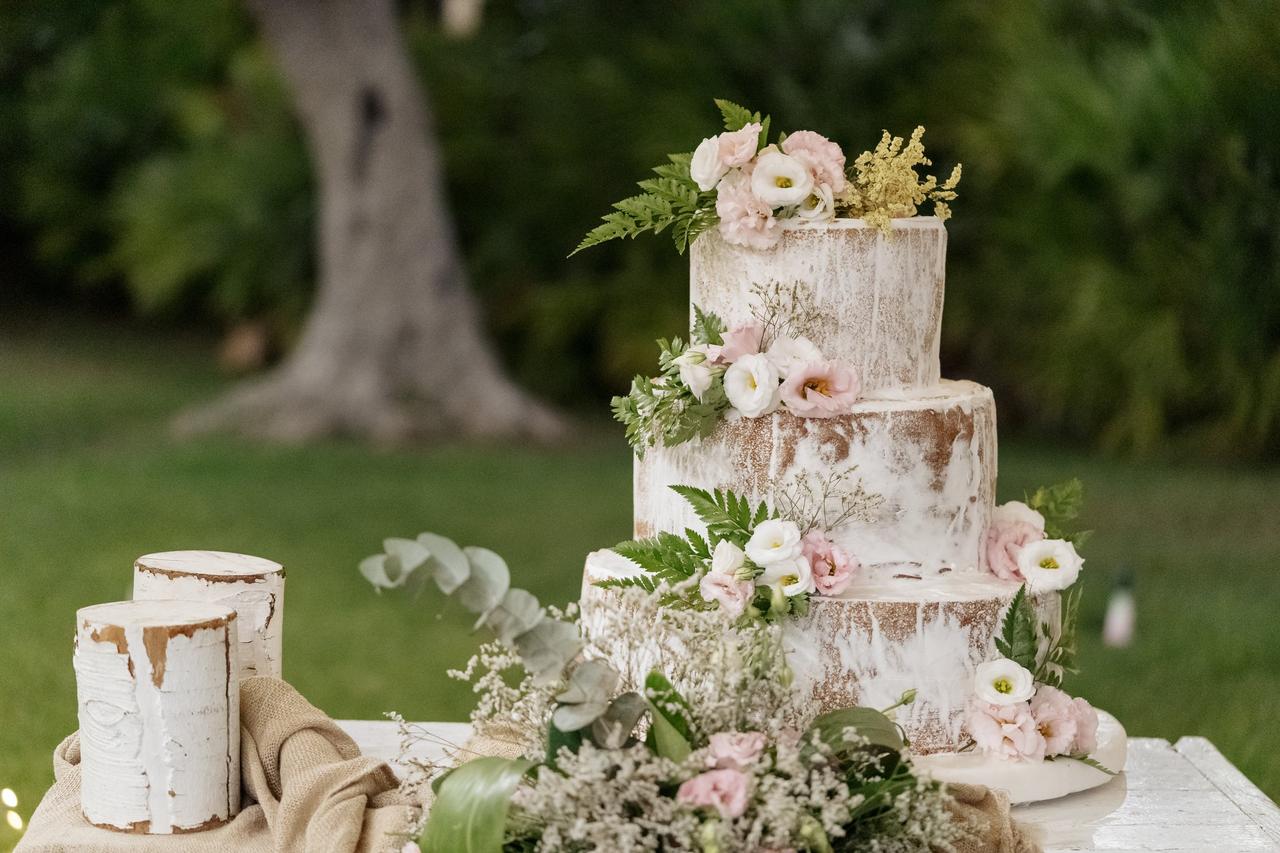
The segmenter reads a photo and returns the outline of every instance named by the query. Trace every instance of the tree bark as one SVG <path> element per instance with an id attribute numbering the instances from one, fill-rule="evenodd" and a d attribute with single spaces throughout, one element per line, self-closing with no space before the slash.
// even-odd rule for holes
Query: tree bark
<path id="1" fill-rule="evenodd" d="M 248 0 L 291 89 L 310 149 L 319 192 L 319 290 L 298 347 L 273 374 L 234 390 L 223 399 L 179 416 L 177 430 L 187 433 L 229 429 L 270 438 L 299 441 L 340 433 L 394 442 L 426 435 L 523 436 L 548 441 L 564 432 L 562 419 L 516 387 L 505 375 L 484 333 L 477 305 L 468 289 L 446 200 L 442 166 L 424 96 L 409 61 L 392 0 Z"/>

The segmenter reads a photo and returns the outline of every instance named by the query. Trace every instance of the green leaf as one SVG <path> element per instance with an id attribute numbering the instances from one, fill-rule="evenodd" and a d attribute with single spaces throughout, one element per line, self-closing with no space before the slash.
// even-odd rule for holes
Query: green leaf
<path id="1" fill-rule="evenodd" d="M 693 307 L 695 318 L 691 337 L 700 344 L 723 345 L 723 333 L 726 327 L 722 319 L 716 314 L 712 312 L 704 312 L 696 303 Z"/>
<path id="2" fill-rule="evenodd" d="M 874 745 L 900 752 L 905 746 L 898 726 L 884 714 L 874 709 L 857 707 L 831 711 L 818 716 L 810 726 L 809 732 L 814 733 L 837 754 L 843 754 L 859 747 L 855 744 L 849 744 L 844 739 L 844 730 L 852 728 Z"/>
<path id="3" fill-rule="evenodd" d="M 1073 531 L 1074 523 L 1078 518 L 1083 506 L 1084 490 L 1082 482 L 1078 478 L 1050 486 L 1038 488 L 1034 494 L 1026 497 L 1027 506 L 1041 514 L 1045 521 L 1045 534 L 1050 539 L 1065 539 L 1078 546 L 1082 545 L 1090 531 Z"/>
<path id="4" fill-rule="evenodd" d="M 441 784 L 432 803 L 428 822 L 419 841 L 423 853 L 502 853 L 502 849 L 511 797 L 521 779 L 535 764 L 527 760 L 484 757 L 469 762 L 453 770 Z"/>
<path id="5" fill-rule="evenodd" d="M 688 703 L 663 674 L 654 669 L 648 676 L 645 683 L 645 697 L 653 718 L 648 737 L 651 748 L 659 755 L 678 763 L 684 761 L 692 750 L 690 743 L 691 731 L 687 716 L 689 709 Z"/>
<path id="6" fill-rule="evenodd" d="M 514 644 L 526 669 L 533 674 L 538 684 L 549 684 L 560 678 L 564 669 L 582 648 L 583 643 L 576 625 L 551 619 L 544 619 L 539 624 L 516 638 Z"/>
<path id="7" fill-rule="evenodd" d="M 399 561 L 385 554 L 378 554 L 365 558 L 359 565 L 359 572 L 377 589 L 391 589 L 403 586 L 408 576 L 400 568 Z"/>
<path id="8" fill-rule="evenodd" d="M 456 591 L 459 602 L 470 612 L 484 615 L 499 604 L 510 587 L 510 572 L 505 560 L 499 555 L 491 550 L 481 547 L 469 546 L 462 550 L 468 562 L 470 576 Z"/>
<path id="9" fill-rule="evenodd" d="M 742 544 L 750 537 L 757 523 L 768 516 L 768 510 L 762 503 L 759 508 L 753 508 L 747 500 L 728 490 L 708 490 L 677 484 L 669 487 L 684 498 L 713 535 Z"/>
<path id="10" fill-rule="evenodd" d="M 470 577 L 470 565 L 463 551 L 451 539 L 431 533 L 425 532 L 417 536 L 417 541 L 432 554 L 426 564 L 440 590 L 446 595 L 451 595 Z"/>
<path id="11" fill-rule="evenodd" d="M 431 552 L 418 541 L 404 538 L 388 538 L 383 541 L 384 550 L 386 554 L 397 559 L 403 572 L 407 574 L 414 571 L 425 563 L 431 556 Z"/>
<path id="12" fill-rule="evenodd" d="M 601 716 L 591 724 L 591 738 L 598 746 L 608 749 L 621 748 L 630 738 L 640 720 L 649 708 L 648 702 L 638 692 L 627 692 L 616 697 Z"/>
<path id="13" fill-rule="evenodd" d="M 557 701 L 564 703 L 576 703 L 599 702 L 606 705 L 613 694 L 619 680 L 619 674 L 610 666 L 599 660 L 589 660 L 577 666 L 570 675 L 568 687 L 556 696 Z"/>
<path id="14" fill-rule="evenodd" d="M 553 768 L 557 768 L 557 757 L 562 749 L 567 749 L 572 753 L 576 753 L 585 739 L 584 733 L 579 730 L 565 732 L 559 729 L 552 720 L 548 724 L 547 759 L 548 765 Z"/>
<path id="15" fill-rule="evenodd" d="M 719 108 L 724 122 L 724 126 L 727 131 L 737 131 L 749 124 L 761 121 L 760 112 L 753 112 L 739 105 L 725 99 L 714 99 L 715 105 Z"/>
<path id="16" fill-rule="evenodd" d="M 590 726 L 602 715 L 606 712 L 608 705 L 607 701 L 600 701 L 558 705 L 553 712 L 552 721 L 555 727 L 566 732 L 580 731 Z"/>
<path id="17" fill-rule="evenodd" d="M 536 626 L 544 617 L 544 613 L 536 597 L 523 589 L 511 588 L 506 593 L 500 603 L 485 615 L 485 623 L 502 642 L 512 646 L 517 637 Z"/>
<path id="18" fill-rule="evenodd" d="M 1036 619 L 1034 609 L 1026 594 L 1025 584 L 1018 591 L 1009 605 L 1002 621 L 1000 636 L 996 638 L 996 646 L 1001 655 L 1017 663 L 1033 673 L 1038 669 L 1036 658 L 1038 647 L 1036 632 Z"/>

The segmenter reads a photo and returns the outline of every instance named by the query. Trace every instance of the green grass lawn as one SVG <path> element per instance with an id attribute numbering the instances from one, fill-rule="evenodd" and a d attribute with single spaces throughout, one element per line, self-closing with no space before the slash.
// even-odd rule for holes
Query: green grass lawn
<path id="1" fill-rule="evenodd" d="M 229 440 L 177 443 L 166 435 L 167 418 L 178 408 L 222 388 L 203 344 L 139 328 L 0 320 L 0 749 L 0 785 L 15 788 L 26 817 L 51 779 L 49 751 L 75 724 L 75 685 L 70 659 L 75 608 L 128 596 L 132 558 L 149 551 L 182 548 L 231 549 L 271 557 L 289 567 L 284 672 L 311 701 L 334 716 L 372 718 L 392 709 L 416 719 L 463 719 L 470 708 L 469 688 L 443 676 L 467 658 L 475 643 L 466 618 L 440 615 L 439 599 L 404 600 L 374 594 L 354 568 L 385 536 L 434 529 L 466 543 L 487 545 L 508 557 L 519 583 L 552 602 L 576 598 L 585 552 L 627 536 L 630 528 L 630 456 L 618 430 L 595 429 L 574 446 L 552 450 L 499 446 L 382 451 L 340 442 L 303 449 L 260 446 Z M 1070 451 L 1005 443 L 1001 460 L 1001 496 L 1015 498 L 1027 487 L 1080 475 L 1088 489 L 1087 523 L 1098 530 L 1087 551 L 1082 657 L 1086 671 L 1067 685 L 1120 716 L 1134 736 L 1206 735 L 1274 798 L 1280 790 L 1280 729 L 1274 724 L 1280 692 L 1280 635 L 1275 614 L 1280 600 L 1280 470 L 1118 462 Z M 1139 640 L 1127 651 L 1105 650 L 1097 640 L 1109 583 L 1122 566 L 1137 573 Z M 0 849 L 16 836 L 0 825 Z"/>

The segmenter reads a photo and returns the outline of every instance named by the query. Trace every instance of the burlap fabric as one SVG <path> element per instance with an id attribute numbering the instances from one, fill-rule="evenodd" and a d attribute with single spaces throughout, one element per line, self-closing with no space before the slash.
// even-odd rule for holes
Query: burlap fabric
<path id="1" fill-rule="evenodd" d="M 80 754 L 78 734 L 71 734 L 54 752 L 55 783 L 36 810 L 15 853 L 265 853 L 375 853 L 401 849 L 406 838 L 401 834 L 417 817 L 417 807 L 398 792 L 398 779 L 384 762 L 360 755 L 358 747 L 336 724 L 283 681 L 256 676 L 241 684 L 242 766 L 245 807 L 232 822 L 203 832 L 170 836 L 132 835 L 94 827 L 85 820 L 80 811 Z"/>
<path id="2" fill-rule="evenodd" d="M 954 784 L 945 788 L 952 797 L 949 808 L 955 819 L 965 828 L 966 836 L 952 848 L 955 853 L 1042 853 L 1041 848 L 1031 836 L 1028 830 L 1012 820 L 1007 794 L 978 785 Z"/>

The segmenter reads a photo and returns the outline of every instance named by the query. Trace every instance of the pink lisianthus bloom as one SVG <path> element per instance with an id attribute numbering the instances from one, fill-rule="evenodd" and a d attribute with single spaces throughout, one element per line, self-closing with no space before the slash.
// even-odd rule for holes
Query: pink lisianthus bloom
<path id="1" fill-rule="evenodd" d="M 766 744 L 765 736 L 759 732 L 720 732 L 709 736 L 709 759 L 712 767 L 745 770 L 760 758 Z"/>
<path id="2" fill-rule="evenodd" d="M 773 247 L 781 237 L 781 226 L 768 205 L 758 199 L 751 190 L 748 169 L 729 174 L 720 184 L 717 192 L 716 211 L 720 219 L 719 230 L 722 237 L 729 243 L 756 249 L 767 249 Z"/>
<path id="3" fill-rule="evenodd" d="M 1013 501 L 996 507 L 984 537 L 984 547 L 988 569 L 998 577 L 1008 580 L 1024 580 L 1018 566 L 1018 556 L 1025 545 L 1044 539 L 1044 520 L 1042 515 L 1021 502 Z"/>
<path id="4" fill-rule="evenodd" d="M 802 554 L 810 563 L 817 592 L 821 595 L 831 596 L 839 594 L 845 590 L 851 581 L 853 573 L 860 567 L 859 561 L 849 555 L 841 548 L 830 541 L 825 534 L 817 530 L 812 530 L 802 538 Z"/>
<path id="5" fill-rule="evenodd" d="M 721 163 L 727 168 L 731 168 L 744 165 L 753 159 L 758 149 L 759 137 L 762 127 L 760 123 L 751 123 L 736 131 L 727 131 L 720 134 L 717 138 Z"/>
<path id="6" fill-rule="evenodd" d="M 987 753 L 1011 760 L 1042 761 L 1046 755 L 1046 741 L 1038 729 L 1028 703 L 1021 702 L 998 706 L 975 700 L 970 706 L 965 722 L 967 728 L 978 747 Z"/>
<path id="7" fill-rule="evenodd" d="M 790 412 L 798 416 L 824 418 L 848 413 L 860 395 L 860 383 L 855 371 L 838 361 L 817 361 L 802 365 L 790 371 L 781 387 L 782 399 Z"/>
<path id="8" fill-rule="evenodd" d="M 763 332 L 758 323 L 749 323 L 735 328 L 722 334 L 723 343 L 717 354 L 718 363 L 730 364 L 745 355 L 751 355 L 758 354 Z"/>
<path id="9" fill-rule="evenodd" d="M 1091 754 L 1098 749 L 1097 732 L 1099 721 L 1097 712 L 1085 699 L 1077 697 L 1071 700 L 1071 711 L 1076 724 L 1075 740 L 1072 749 L 1072 754 Z"/>
<path id="10" fill-rule="evenodd" d="M 782 143 L 782 151 L 802 162 L 812 173 L 816 184 L 827 184 L 833 193 L 839 193 L 845 189 L 845 168 L 846 158 L 840 146 L 827 138 L 815 132 L 802 130 L 789 134 Z"/>
<path id="11" fill-rule="evenodd" d="M 1045 740 L 1045 751 L 1047 755 L 1070 754 L 1077 737 L 1078 725 L 1071 698 L 1064 691 L 1048 685 L 1040 685 L 1030 702 L 1030 707 L 1037 729 Z"/>
<path id="12" fill-rule="evenodd" d="M 748 804 L 749 777 L 739 770 L 727 768 L 708 770 L 682 783 L 677 791 L 676 798 L 678 802 L 697 807 L 715 808 L 723 819 L 733 819 L 743 814 Z"/>
<path id="13" fill-rule="evenodd" d="M 743 614 L 754 593 L 754 585 L 749 581 L 738 581 L 733 574 L 713 571 L 704 575 L 700 581 L 699 587 L 702 598 L 707 602 L 716 601 L 730 618 L 737 618 Z"/>

